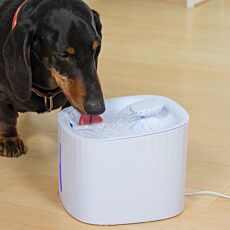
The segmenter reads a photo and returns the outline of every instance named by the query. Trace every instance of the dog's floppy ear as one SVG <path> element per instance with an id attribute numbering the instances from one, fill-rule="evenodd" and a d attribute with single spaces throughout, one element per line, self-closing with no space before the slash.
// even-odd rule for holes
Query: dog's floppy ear
<path id="1" fill-rule="evenodd" d="M 16 98 L 20 101 L 24 101 L 28 100 L 31 96 L 32 78 L 32 74 L 30 64 L 30 43 L 32 39 L 34 32 L 34 27 L 30 21 L 29 22 L 25 22 L 17 25 L 9 34 L 7 39 L 4 45 L 3 53 L 5 60 L 7 78 L 10 84 L 12 90 Z"/>
<path id="2" fill-rule="evenodd" d="M 94 18 L 94 20 L 95 26 L 98 34 L 102 39 L 102 24 L 100 20 L 100 16 L 98 12 L 92 9 L 93 14 Z M 97 48 L 95 57 L 96 57 L 95 59 L 96 69 L 98 65 L 98 57 L 101 50 L 101 46 Z"/>
<path id="3" fill-rule="evenodd" d="M 98 33 L 102 38 L 102 25 L 100 20 L 100 16 L 98 12 L 92 9 L 93 14 L 94 18 L 95 26 Z"/>

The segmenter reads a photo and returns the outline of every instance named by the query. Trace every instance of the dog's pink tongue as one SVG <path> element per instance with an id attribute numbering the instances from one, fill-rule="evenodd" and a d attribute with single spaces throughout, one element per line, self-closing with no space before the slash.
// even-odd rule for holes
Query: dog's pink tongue
<path id="1" fill-rule="evenodd" d="M 93 123 L 99 123 L 103 121 L 102 117 L 98 116 L 96 116 L 85 114 L 83 114 L 80 116 L 79 125 L 87 125 Z"/>
<path id="2" fill-rule="evenodd" d="M 101 116 L 97 115 L 98 116 L 91 116 L 91 123 L 99 123 L 103 122 L 103 118 Z"/>
<path id="3" fill-rule="evenodd" d="M 85 125 L 90 124 L 91 116 L 87 114 L 83 114 L 80 116 L 79 125 Z"/>

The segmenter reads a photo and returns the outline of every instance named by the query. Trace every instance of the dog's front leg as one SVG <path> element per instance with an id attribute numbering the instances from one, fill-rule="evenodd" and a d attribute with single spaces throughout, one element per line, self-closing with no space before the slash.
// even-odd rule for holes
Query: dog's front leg
<path id="1" fill-rule="evenodd" d="M 16 128 L 18 113 L 14 111 L 14 109 L 12 105 L 6 103 L 1 101 L 0 104 L 0 156 L 7 157 L 18 157 L 21 155 L 26 153 L 26 150 L 23 141 L 19 138 L 18 133 Z"/>

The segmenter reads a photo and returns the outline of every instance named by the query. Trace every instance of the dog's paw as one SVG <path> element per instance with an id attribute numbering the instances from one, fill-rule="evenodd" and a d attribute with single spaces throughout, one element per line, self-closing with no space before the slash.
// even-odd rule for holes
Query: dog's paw
<path id="1" fill-rule="evenodd" d="M 0 156 L 5 157 L 18 157 L 24 154 L 26 154 L 27 149 L 26 148 L 22 140 L 18 137 L 14 138 L 10 138 L 0 139 Z"/>

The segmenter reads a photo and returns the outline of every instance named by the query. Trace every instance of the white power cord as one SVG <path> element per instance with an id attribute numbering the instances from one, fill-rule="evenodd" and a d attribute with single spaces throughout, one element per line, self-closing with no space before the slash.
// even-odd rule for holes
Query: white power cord
<path id="1" fill-rule="evenodd" d="M 230 196 L 229 196 L 219 193 L 211 191 L 201 191 L 197 192 L 185 193 L 185 196 L 192 196 L 205 195 L 214 196 L 227 199 L 230 199 Z"/>

